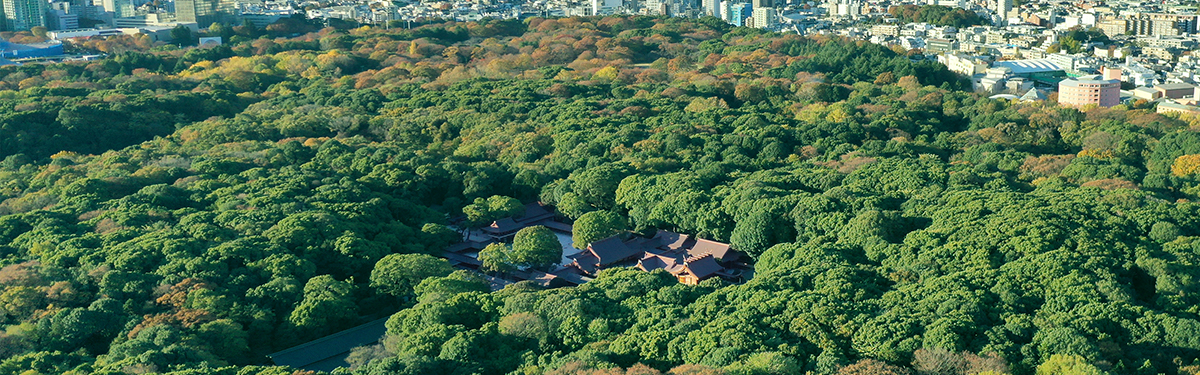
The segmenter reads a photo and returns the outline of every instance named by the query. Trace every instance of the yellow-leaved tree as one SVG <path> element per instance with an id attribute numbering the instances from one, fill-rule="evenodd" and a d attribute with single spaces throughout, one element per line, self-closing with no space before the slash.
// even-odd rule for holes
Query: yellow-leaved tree
<path id="1" fill-rule="evenodd" d="M 1184 155 L 1176 158 L 1171 168 L 1173 176 L 1185 176 L 1194 174 L 1198 171 L 1200 171 L 1200 154 L 1192 154 L 1190 155 Z"/>

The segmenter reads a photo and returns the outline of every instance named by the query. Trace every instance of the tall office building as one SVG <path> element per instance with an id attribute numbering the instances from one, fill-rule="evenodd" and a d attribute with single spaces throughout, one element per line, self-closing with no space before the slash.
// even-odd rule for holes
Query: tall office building
<path id="1" fill-rule="evenodd" d="M 753 23 L 752 27 L 759 28 L 769 28 L 774 26 L 778 23 L 776 11 L 774 8 L 766 7 L 758 8 L 760 7 L 753 7 Z"/>
<path id="2" fill-rule="evenodd" d="M 112 13 L 112 18 L 120 18 L 131 17 L 135 15 L 134 8 L 132 0 L 103 0 L 101 3 L 105 11 Z"/>
<path id="3" fill-rule="evenodd" d="M 751 5 L 752 3 L 752 8 L 756 9 L 761 8 L 769 8 L 774 6 L 774 2 L 771 0 L 752 0 Z"/>
<path id="4" fill-rule="evenodd" d="M 97 7 L 92 0 L 59 0 L 61 1 L 52 2 L 52 4 L 59 4 L 57 8 L 52 6 L 52 11 L 55 9 L 61 10 L 65 12 L 69 15 L 74 15 L 81 19 L 90 19 L 94 20 L 100 18 L 96 9 Z M 103 6 L 102 1 L 100 7 Z"/>
<path id="5" fill-rule="evenodd" d="M 64 2 L 57 3 L 52 3 L 52 9 L 48 13 L 47 27 L 51 30 L 70 30 L 79 28 L 79 16 L 75 14 L 69 13 L 68 6 L 55 6 L 57 5 L 68 4 Z"/>
<path id="6" fill-rule="evenodd" d="M 996 6 L 995 11 L 998 17 L 998 19 L 1002 21 L 1007 19 L 1010 12 L 1011 12 L 1013 4 L 1013 0 L 996 0 Z"/>
<path id="7" fill-rule="evenodd" d="M 46 22 L 45 18 L 48 4 L 45 0 L 3 0 L 3 11 L 5 28 L 9 31 L 19 31 L 28 30 L 34 27 L 42 26 L 46 26 Z"/>
<path id="8" fill-rule="evenodd" d="M 749 3 L 735 3 L 730 6 L 729 17 L 728 22 L 736 26 L 745 26 L 745 19 L 752 17 L 752 5 Z"/>
<path id="9" fill-rule="evenodd" d="M 233 0 L 176 0 L 176 16 L 177 22 L 196 22 L 200 28 L 206 28 L 214 23 L 223 22 L 230 22 L 233 14 L 234 4 Z"/>
<path id="10" fill-rule="evenodd" d="M 721 17 L 721 0 L 701 0 L 703 14 L 716 17 Z"/>

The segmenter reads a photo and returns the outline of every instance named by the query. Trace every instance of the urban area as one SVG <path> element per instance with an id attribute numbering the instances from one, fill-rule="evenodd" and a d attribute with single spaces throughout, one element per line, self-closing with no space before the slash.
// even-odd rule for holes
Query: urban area
<path id="1" fill-rule="evenodd" d="M 153 41 L 171 43 L 177 28 L 199 31 L 216 23 L 264 28 L 287 19 L 313 20 L 317 23 L 405 27 L 416 21 L 435 19 L 469 21 L 487 18 L 511 18 L 634 14 L 682 17 L 717 17 L 731 24 L 789 33 L 838 35 L 888 45 L 914 59 L 933 59 L 972 79 L 976 90 L 1013 100 L 1044 100 L 1056 96 L 1059 104 L 1079 106 L 1093 104 L 1105 107 L 1141 100 L 1157 103 L 1159 111 L 1200 112 L 1196 102 L 1198 63 L 1188 52 L 1200 46 L 1197 7 L 1143 2 L 1016 2 L 1012 0 L 952 0 L 896 1 L 830 0 L 820 3 L 810 1 L 756 0 L 745 2 L 710 0 L 539 0 L 519 3 L 494 0 L 439 2 L 372 0 L 304 1 L 266 0 L 66 0 L 3 0 L 3 31 L 32 31 L 34 43 L 3 43 L 0 64 L 100 58 L 96 55 L 64 53 L 62 41 L 121 35 L 147 35 Z M 199 42 L 221 42 L 216 37 Z"/>

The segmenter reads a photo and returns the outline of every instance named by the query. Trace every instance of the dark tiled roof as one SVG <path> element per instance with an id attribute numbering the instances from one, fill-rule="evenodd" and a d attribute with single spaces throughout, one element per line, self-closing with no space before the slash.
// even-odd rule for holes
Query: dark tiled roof
<path id="1" fill-rule="evenodd" d="M 520 218 L 514 218 L 517 222 L 524 223 L 531 222 L 548 218 L 553 217 L 553 213 L 548 210 L 545 206 L 537 202 L 533 202 L 525 205 L 525 212 Z"/>
<path id="2" fill-rule="evenodd" d="M 732 251 L 730 245 L 713 241 L 701 239 L 697 239 L 695 244 L 692 248 L 688 250 L 689 255 L 695 257 L 707 254 L 711 254 L 716 258 L 725 260 Z"/>
<path id="3" fill-rule="evenodd" d="M 552 273 L 562 279 L 575 284 L 578 285 L 585 283 L 593 279 L 587 277 L 582 274 L 580 270 L 573 268 L 565 268 Z"/>
<path id="4" fill-rule="evenodd" d="M 588 252 L 584 252 L 575 255 L 575 261 L 571 264 L 586 274 L 595 275 L 598 270 L 597 265 L 599 261 L 595 256 Z"/>
<path id="5" fill-rule="evenodd" d="M 495 221 L 489 226 L 481 229 L 484 231 L 490 233 L 509 233 L 518 230 L 524 226 L 519 224 L 510 217 L 507 218 L 503 218 Z"/>
<path id="6" fill-rule="evenodd" d="M 598 259 L 599 265 L 603 266 L 618 262 L 635 256 L 643 252 L 640 249 L 632 248 L 624 243 L 619 235 L 615 235 L 608 238 L 590 243 L 588 248 Z"/>
<path id="7" fill-rule="evenodd" d="M 668 250 L 678 250 L 685 247 L 691 238 L 687 235 L 661 230 L 656 233 L 655 238 L 659 240 L 659 244 L 658 247 Z"/>
<path id="8" fill-rule="evenodd" d="M 539 285 L 546 288 L 555 288 L 568 285 L 568 281 L 563 279 L 555 274 L 533 271 L 531 274 L 532 278 L 530 279 Z"/>
<path id="9" fill-rule="evenodd" d="M 719 265 L 711 255 L 705 255 L 703 256 L 686 259 L 684 267 L 693 275 L 701 279 L 709 277 L 723 270 L 723 267 Z"/>
<path id="10" fill-rule="evenodd" d="M 638 268 L 647 272 L 659 269 L 666 269 L 676 264 L 675 259 L 670 258 L 651 253 L 646 253 L 646 255 L 641 258 L 638 263 Z"/>

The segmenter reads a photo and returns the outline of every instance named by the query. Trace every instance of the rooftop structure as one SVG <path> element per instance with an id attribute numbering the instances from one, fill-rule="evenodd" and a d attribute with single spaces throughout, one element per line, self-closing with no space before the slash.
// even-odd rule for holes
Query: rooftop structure
<path id="1" fill-rule="evenodd" d="M 1157 85 L 1152 88 L 1159 93 L 1158 97 L 1174 99 L 1180 99 L 1186 96 L 1193 94 L 1195 87 L 1194 85 L 1183 83 L 1166 83 Z"/>
<path id="2" fill-rule="evenodd" d="M 525 204 L 525 213 L 519 217 L 513 217 L 503 218 L 495 221 L 490 225 L 480 229 L 494 240 L 502 241 L 508 239 L 515 235 L 520 229 L 531 226 L 538 225 L 543 221 L 553 218 L 554 214 L 544 206 L 537 202 Z"/>
<path id="3" fill-rule="evenodd" d="M 589 244 L 586 251 L 575 255 L 570 265 L 587 275 L 594 275 L 603 269 L 612 266 L 633 265 L 645 271 L 662 269 L 676 276 L 679 281 L 686 284 L 693 285 L 714 276 L 730 279 L 740 278 L 740 271 L 728 267 L 740 259 L 740 254 L 727 244 L 709 240 L 695 238 L 682 234 L 660 230 L 653 237 L 647 238 L 625 234 L 612 236 Z"/>
<path id="4" fill-rule="evenodd" d="M 1044 94 L 1035 88 L 1032 88 L 1024 95 L 1019 99 L 1022 101 L 1044 101 L 1048 98 Z"/>
<path id="5" fill-rule="evenodd" d="M 1156 107 L 1156 113 L 1178 113 L 1195 114 L 1200 113 L 1200 107 L 1189 105 L 1180 104 L 1172 101 L 1166 101 L 1159 103 Z"/>
<path id="6" fill-rule="evenodd" d="M 346 361 L 351 349 L 360 346 L 375 344 L 387 333 L 385 324 L 388 318 L 383 318 L 278 352 L 267 355 L 275 364 L 288 366 L 304 370 L 330 372 L 339 367 L 349 366 Z"/>
<path id="7" fill-rule="evenodd" d="M 1021 60 L 999 61 L 993 64 L 994 66 L 1007 68 L 1015 75 L 1024 75 L 1036 73 L 1043 73 L 1059 71 L 1063 71 L 1065 69 L 1049 59 L 1032 59 L 1028 60 Z"/>
<path id="8" fill-rule="evenodd" d="M 18 44 L 0 40 L 0 57 L 11 59 L 17 59 L 43 57 L 59 56 L 64 54 L 63 46 L 61 42 L 53 41 L 53 42 L 29 44 Z"/>

